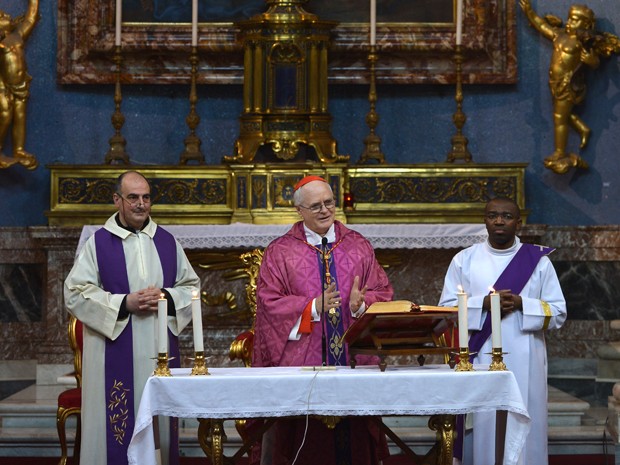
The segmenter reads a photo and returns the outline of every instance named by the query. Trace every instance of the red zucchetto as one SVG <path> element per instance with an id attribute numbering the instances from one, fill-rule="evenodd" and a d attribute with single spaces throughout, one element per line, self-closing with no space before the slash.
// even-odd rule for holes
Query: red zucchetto
<path id="1" fill-rule="evenodd" d="M 325 179 L 319 176 L 314 175 L 310 175 L 303 178 L 299 181 L 297 183 L 294 187 L 295 192 L 296 191 L 303 186 L 309 183 L 314 181 L 318 181 L 327 182 Z"/>

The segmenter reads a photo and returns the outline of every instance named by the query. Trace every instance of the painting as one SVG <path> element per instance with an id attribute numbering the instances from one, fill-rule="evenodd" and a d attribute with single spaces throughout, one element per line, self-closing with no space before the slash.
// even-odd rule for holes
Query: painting
<path id="1" fill-rule="evenodd" d="M 377 0 L 377 48 L 379 56 L 376 66 L 377 84 L 445 84 L 454 82 L 455 18 L 455 0 Z M 191 0 L 123 0 L 122 55 L 121 82 L 154 84 L 189 83 L 191 39 Z M 115 81 L 114 50 L 115 0 L 58 0 L 58 48 L 57 75 L 59 84 L 109 84 Z M 515 2 L 508 0 L 464 0 L 463 31 L 464 83 L 504 84 L 517 82 Z M 243 45 L 236 22 L 259 15 L 268 9 L 265 0 L 199 0 L 198 83 L 239 84 L 243 83 Z M 329 59 L 329 83 L 348 84 L 368 84 L 369 0 L 308 0 L 302 7 L 322 20 L 335 21 Z"/>
<path id="2" fill-rule="evenodd" d="M 426 24 L 454 22 L 454 0 L 377 0 L 377 18 L 379 23 L 413 23 Z M 123 18 L 125 22 L 140 23 L 158 23 L 191 22 L 191 2 L 174 0 L 123 0 Z M 267 10 L 265 0 L 200 0 L 198 6 L 198 21 L 204 23 L 228 23 L 248 19 Z M 358 0 L 308 0 L 303 9 L 311 13 L 319 14 L 321 19 L 344 23 L 368 23 L 370 14 L 369 8 L 359 8 L 362 3 Z"/>

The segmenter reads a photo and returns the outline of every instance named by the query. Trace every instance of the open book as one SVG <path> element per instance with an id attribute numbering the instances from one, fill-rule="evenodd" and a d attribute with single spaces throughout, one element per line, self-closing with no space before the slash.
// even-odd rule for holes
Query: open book
<path id="1" fill-rule="evenodd" d="M 425 305 L 419 305 L 407 300 L 395 300 L 397 301 L 383 302 L 374 302 L 366 311 L 367 314 L 403 313 L 432 312 L 458 312 L 458 307 L 449 307 Z"/>
<path id="2" fill-rule="evenodd" d="M 455 349 L 446 345 L 442 335 L 447 331 L 453 331 L 456 323 L 458 311 L 457 307 L 446 307 L 419 305 L 407 300 L 388 302 L 378 302 L 371 305 L 359 318 L 352 322 L 342 338 L 349 346 L 350 363 L 353 368 L 357 362 L 356 355 L 371 355 L 378 356 L 380 360 L 379 366 L 383 372 L 386 367 L 385 357 L 389 355 L 408 356 L 417 356 L 420 364 L 424 364 L 424 357 L 430 355 L 440 355 L 447 356 Z"/>

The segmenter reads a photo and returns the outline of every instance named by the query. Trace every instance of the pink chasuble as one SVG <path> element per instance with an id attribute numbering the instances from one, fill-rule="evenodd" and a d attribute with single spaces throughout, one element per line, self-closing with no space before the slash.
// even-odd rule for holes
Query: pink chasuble
<path id="1" fill-rule="evenodd" d="M 321 324 L 314 324 L 310 334 L 303 334 L 299 340 L 288 341 L 290 331 L 297 322 L 307 304 L 321 295 L 322 279 L 316 250 L 307 245 L 302 222 L 297 222 L 287 234 L 273 241 L 265 251 L 257 285 L 257 311 L 253 358 L 253 366 L 287 366 L 320 365 L 322 361 L 321 336 Z M 383 269 L 376 261 L 373 248 L 361 234 L 347 228 L 341 222 L 335 222 L 336 240 L 339 244 L 333 251 L 333 258 L 341 299 L 341 316 L 344 331 L 349 327 L 353 319 L 350 312 L 349 301 L 352 284 L 355 276 L 360 276 L 360 288 L 367 286 L 365 301 L 367 307 L 376 301 L 390 301 L 394 293 Z M 360 360 L 360 364 L 379 362 L 375 357 L 367 357 L 365 361 Z M 345 357 L 348 362 L 348 352 L 345 346 Z"/>
<path id="2" fill-rule="evenodd" d="M 285 235 L 273 241 L 265 251 L 261 265 L 257 287 L 257 311 L 252 366 L 318 366 L 322 364 L 321 324 L 313 324 L 311 334 L 302 334 L 299 340 L 289 340 L 289 334 L 307 305 L 322 292 L 321 270 L 317 250 L 307 245 L 303 224 L 299 222 Z M 305 420 L 291 419 L 280 419 L 268 433 L 273 441 L 272 465 L 289 464 L 305 437 L 305 442 L 296 461 L 298 465 L 320 464 L 325 465 L 347 464 L 364 465 L 377 464 L 389 454 L 385 437 L 373 422 L 365 418 L 344 418 L 336 430 L 329 430 L 319 421 L 310 419 L 309 430 L 305 430 Z M 343 331 L 353 322 L 349 304 L 351 288 L 355 276 L 360 276 L 360 288 L 368 287 L 365 297 L 366 307 L 377 301 L 392 301 L 393 292 L 383 268 L 376 261 L 373 248 L 363 236 L 335 221 L 336 247 L 332 248 L 333 262 L 329 272 L 336 276 L 341 298 L 340 314 Z M 358 357 L 360 364 L 378 364 L 378 357 Z M 251 463 L 259 463 L 260 448 L 254 448 Z M 348 364 L 348 351 L 345 345 L 344 359 Z M 337 393 L 343 397 L 347 393 Z"/>

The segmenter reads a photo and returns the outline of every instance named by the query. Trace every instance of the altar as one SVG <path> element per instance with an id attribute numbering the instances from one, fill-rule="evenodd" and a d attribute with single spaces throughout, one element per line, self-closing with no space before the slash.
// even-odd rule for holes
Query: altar
<path id="1" fill-rule="evenodd" d="M 382 373 L 376 366 L 338 367 L 334 370 L 318 371 L 297 367 L 243 368 L 209 368 L 210 376 L 191 376 L 188 368 L 172 369 L 172 377 L 151 377 L 147 382 L 142 396 L 128 453 L 129 463 L 137 465 L 155 465 L 157 456 L 153 433 L 153 415 L 216 420 L 214 424 L 225 419 L 260 418 L 271 418 L 312 415 L 333 416 L 450 415 L 487 411 L 507 411 L 505 436 L 497 438 L 498 463 L 506 465 L 516 464 L 530 427 L 530 419 L 513 374 L 509 371 L 487 371 L 487 366 L 476 366 L 476 372 L 456 372 L 443 365 L 429 365 L 421 367 L 390 367 Z M 223 464 L 220 437 L 214 437 L 212 428 L 211 436 L 214 465 Z M 451 433 L 441 436 L 451 443 L 443 445 L 449 453 L 441 463 L 452 463 Z"/>

